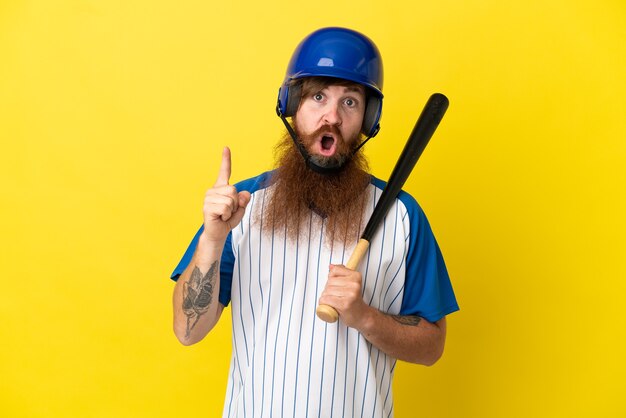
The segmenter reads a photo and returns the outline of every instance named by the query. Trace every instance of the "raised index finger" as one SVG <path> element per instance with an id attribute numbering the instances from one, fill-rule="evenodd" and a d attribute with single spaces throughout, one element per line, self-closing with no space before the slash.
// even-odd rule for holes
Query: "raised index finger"
<path id="1" fill-rule="evenodd" d="M 228 185 L 231 173 L 231 155 L 229 147 L 224 147 L 222 155 L 222 159 L 217 179 L 214 186 L 223 186 Z"/>

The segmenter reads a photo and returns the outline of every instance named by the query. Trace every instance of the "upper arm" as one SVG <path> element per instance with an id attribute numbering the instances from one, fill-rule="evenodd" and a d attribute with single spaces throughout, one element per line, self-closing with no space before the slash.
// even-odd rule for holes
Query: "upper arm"
<path id="1" fill-rule="evenodd" d="M 216 319 L 215 323 L 219 322 L 220 319 L 223 311 L 224 310 L 224 306 L 221 302 L 219 303 L 218 303 L 216 315 Z"/>
<path id="2" fill-rule="evenodd" d="M 445 342 L 447 330 L 447 323 L 445 315 L 444 317 L 436 321 L 435 321 L 434 325 L 438 327 L 439 328 L 440 338 L 442 346 L 442 351 L 443 349 L 443 345 L 445 345 Z"/>
<path id="3" fill-rule="evenodd" d="M 445 333 L 446 331 L 447 323 L 445 315 L 444 317 L 434 322 L 434 324 L 438 327 Z"/>

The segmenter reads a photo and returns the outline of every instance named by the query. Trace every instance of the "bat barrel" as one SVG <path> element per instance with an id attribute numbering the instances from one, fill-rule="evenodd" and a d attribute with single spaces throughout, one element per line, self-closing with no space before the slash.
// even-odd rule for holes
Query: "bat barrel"
<path id="1" fill-rule="evenodd" d="M 440 93 L 435 93 L 430 97 L 418 119 L 391 175 L 388 182 L 362 235 L 363 239 L 370 241 L 379 225 L 407 179 L 428 143 L 443 117 L 448 107 L 449 102 L 446 96 Z"/>

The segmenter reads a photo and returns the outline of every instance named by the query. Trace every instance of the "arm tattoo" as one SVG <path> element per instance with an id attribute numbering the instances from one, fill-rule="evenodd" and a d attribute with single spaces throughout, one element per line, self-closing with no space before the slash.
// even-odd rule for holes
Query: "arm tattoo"
<path id="1" fill-rule="evenodd" d="M 400 323 L 405 325 L 416 326 L 419 324 L 422 318 L 418 316 L 411 315 L 407 316 L 395 315 L 391 315 L 392 318 L 396 321 Z"/>
<path id="2" fill-rule="evenodd" d="M 185 338 L 189 338 L 191 330 L 195 327 L 200 317 L 209 310 L 209 306 L 213 298 L 214 283 L 216 282 L 218 261 L 215 261 L 211 266 L 208 272 L 203 276 L 198 267 L 194 268 L 189 281 L 183 284 L 183 301 L 182 308 L 184 313 L 187 317 L 187 324 Z M 191 323 L 192 319 L 195 322 Z"/>

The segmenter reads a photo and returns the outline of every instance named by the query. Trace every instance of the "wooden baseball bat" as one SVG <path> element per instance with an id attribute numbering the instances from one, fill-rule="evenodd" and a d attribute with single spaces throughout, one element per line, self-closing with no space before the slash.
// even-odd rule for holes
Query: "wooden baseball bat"
<path id="1" fill-rule="evenodd" d="M 436 92 L 430 97 L 420 115 L 394 168 L 387 184 L 380 197 L 357 245 L 346 265 L 350 269 L 355 270 L 368 248 L 373 235 L 385 216 L 417 162 L 448 108 L 449 102 L 446 96 Z M 337 322 L 339 315 L 335 309 L 327 305 L 319 305 L 316 311 L 318 318 L 330 323 Z"/>

